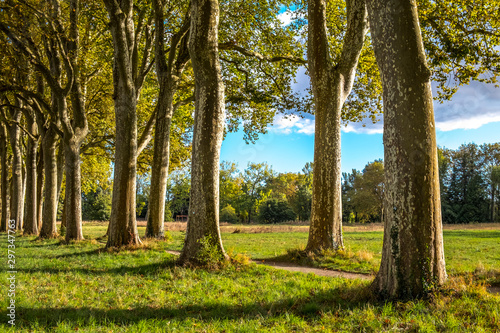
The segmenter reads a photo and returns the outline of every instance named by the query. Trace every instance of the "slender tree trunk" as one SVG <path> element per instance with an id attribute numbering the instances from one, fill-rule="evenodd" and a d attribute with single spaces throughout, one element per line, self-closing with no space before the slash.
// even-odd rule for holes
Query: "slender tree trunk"
<path id="1" fill-rule="evenodd" d="M 40 232 L 42 225 L 42 221 L 43 199 L 44 177 L 43 149 L 43 145 L 39 145 L 40 147 L 38 154 L 38 159 L 36 168 L 37 172 L 36 181 L 36 187 L 37 209 L 37 228 Z"/>
<path id="2" fill-rule="evenodd" d="M 43 149 L 43 156 L 45 180 L 44 185 L 44 201 L 42 215 L 42 226 L 40 232 L 40 238 L 53 238 L 57 236 L 57 228 L 56 224 L 58 200 L 57 179 L 57 175 L 58 171 L 57 166 L 56 148 L 57 144 L 57 135 L 54 129 L 51 126 L 43 135 L 42 139 Z"/>
<path id="3" fill-rule="evenodd" d="M 24 205 L 23 190 L 22 165 L 22 158 L 20 138 L 20 129 L 16 124 L 12 124 L 9 129 L 10 139 L 10 143 L 13 157 L 12 166 L 12 188 L 11 207 L 10 218 L 16 221 L 16 230 L 22 230 L 23 222 Z M 21 113 L 18 109 L 13 115 L 12 118 L 15 122 L 20 122 Z"/>
<path id="4" fill-rule="evenodd" d="M 7 131 L 6 127 L 4 123 L 0 123 L 0 149 L 1 173 L 1 193 L 2 211 L 0 227 L 0 232 L 6 232 L 7 230 L 8 221 L 10 220 L 10 199 L 9 180 L 9 176 L 10 162 L 8 156 L 7 143 L 8 145 L 7 135 Z"/>
<path id="5" fill-rule="evenodd" d="M 496 189 L 496 185 L 494 184 L 492 184 L 491 199 L 491 207 L 490 212 L 491 222 L 494 222 L 495 220 L 495 201 Z"/>
<path id="6" fill-rule="evenodd" d="M 200 251 L 203 243 L 220 253 L 221 259 L 226 256 L 222 244 L 219 227 L 219 171 L 220 149 L 223 137 L 225 113 L 224 102 L 224 88 L 221 77 L 218 53 L 218 38 L 219 6 L 217 0 L 193 0 L 191 4 L 191 21 L 189 47 L 195 79 L 195 115 L 193 141 L 189 214 L 185 243 L 179 261 L 182 263 L 198 261 Z"/>
<path id="7" fill-rule="evenodd" d="M 38 212 L 37 189 L 37 150 L 38 142 L 32 138 L 28 138 L 28 142 L 26 156 L 26 168 L 27 172 L 26 179 L 26 213 L 24 225 L 24 234 L 29 235 L 38 235 Z M 30 128 L 36 126 L 32 121 Z"/>
<path id="8" fill-rule="evenodd" d="M 170 141 L 170 134 L 172 119 L 175 109 L 173 103 L 174 96 L 177 90 L 179 80 L 189 57 L 186 40 L 186 35 L 189 22 L 187 18 L 185 23 L 176 34 L 171 37 L 170 50 L 167 57 L 164 50 L 165 48 L 164 42 L 165 36 L 163 7 L 160 1 L 156 0 L 153 3 L 155 19 L 155 34 L 156 64 L 160 87 L 157 104 L 153 162 L 151 174 L 151 185 L 148 208 L 146 232 L 146 237 L 151 237 L 164 238 L 165 205 L 167 181 L 168 177 Z"/>
<path id="9" fill-rule="evenodd" d="M 65 170 L 66 176 L 65 199 L 64 217 L 66 229 L 66 242 L 73 240 L 83 240 L 82 223 L 81 191 L 81 180 L 80 157 L 80 153 L 79 144 L 65 143 Z"/>
<path id="10" fill-rule="evenodd" d="M 355 0 L 347 1 L 348 21 L 341 58 L 338 64 L 334 64 L 331 58 L 328 42 L 328 33 L 326 27 L 326 0 L 311 0 L 308 5 L 309 34 L 308 41 L 308 60 L 315 105 L 315 133 L 314 164 L 311 218 L 308 242 L 305 250 L 314 251 L 325 249 L 337 249 L 343 247 L 342 224 L 341 158 L 341 113 L 343 105 L 351 91 L 358 61 L 363 45 L 367 29 L 367 14 L 364 0 Z"/>
<path id="11" fill-rule="evenodd" d="M 151 184 L 146 232 L 146 237 L 164 238 L 164 226 L 165 204 L 166 188 L 168 176 L 170 137 L 171 120 L 173 113 L 173 90 L 164 92 L 166 95 L 164 103 L 168 105 L 158 105 L 154 145 L 154 154 L 151 175 Z"/>
<path id="12" fill-rule="evenodd" d="M 385 186 L 385 208 L 384 239 L 381 265 L 373 286 L 383 297 L 394 298 L 410 298 L 424 295 L 433 287 L 444 283 L 446 277 L 443 244 L 436 140 L 430 77 L 431 73 L 427 66 L 419 26 L 417 10 L 415 2 L 410 0 L 400 0 L 386 1 L 368 0 L 371 33 L 377 61 L 382 76 L 384 106 Z"/>

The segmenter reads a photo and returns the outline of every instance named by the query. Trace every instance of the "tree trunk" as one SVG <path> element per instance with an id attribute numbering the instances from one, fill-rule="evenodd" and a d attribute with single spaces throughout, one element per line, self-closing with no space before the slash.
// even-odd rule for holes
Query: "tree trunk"
<path id="1" fill-rule="evenodd" d="M 26 214 L 24 224 L 24 235 L 38 235 L 38 212 L 37 189 L 37 151 L 38 141 L 28 137 L 28 142 L 26 156 L 26 168 L 27 172 L 26 179 Z M 32 122 L 28 126 L 32 128 L 31 133 L 36 125 Z"/>
<path id="2" fill-rule="evenodd" d="M 10 162 L 8 158 L 8 151 L 7 146 L 8 142 L 7 137 L 7 131 L 6 127 L 4 123 L 0 123 L 0 148 L 1 172 L 1 195 L 2 211 L 0 227 L 0 232 L 6 232 L 7 230 L 8 221 L 10 220 L 10 197 L 9 180 L 9 176 Z"/>
<path id="3" fill-rule="evenodd" d="M 133 14 L 133 1 L 123 1 L 119 3 L 111 0 L 104 0 L 110 17 L 110 25 L 114 49 L 114 96 L 116 127 L 116 139 L 112 205 L 108 235 L 107 247 L 119 247 L 125 245 L 132 245 L 141 244 L 138 233 L 136 221 L 136 175 L 137 153 L 137 117 L 136 113 L 137 95 L 134 67 L 134 62 L 136 58 L 137 45 L 134 45 L 135 37 Z"/>
<path id="4" fill-rule="evenodd" d="M 427 66 L 419 26 L 417 10 L 415 2 L 410 0 L 400 0 L 388 1 L 368 0 L 371 33 L 377 61 L 382 76 L 384 109 L 384 129 L 385 205 L 384 238 L 381 267 L 374 282 L 374 287 L 383 297 L 403 299 L 425 295 L 432 287 L 443 284 L 446 279 L 442 231 L 436 139 L 430 77 L 431 73 Z"/>
<path id="5" fill-rule="evenodd" d="M 490 212 L 491 222 L 495 222 L 495 202 L 496 188 L 496 184 L 492 183 L 491 200 L 491 207 Z"/>
<path id="6" fill-rule="evenodd" d="M 173 113 L 173 97 L 174 91 L 170 89 L 163 93 L 166 94 L 165 101 L 159 100 L 156 123 L 155 134 L 153 163 L 151 173 L 151 185 L 148 209 L 148 214 L 146 232 L 146 237 L 164 238 L 165 201 L 169 162 L 170 135 L 171 121 Z M 160 103 L 166 103 L 166 105 L 160 105 Z"/>
<path id="7" fill-rule="evenodd" d="M 22 230 L 23 224 L 24 203 L 23 192 L 22 165 L 22 158 L 20 138 L 20 128 L 15 124 L 11 124 L 9 127 L 10 143 L 13 157 L 12 164 L 12 187 L 11 206 L 10 219 L 15 220 L 16 230 Z M 16 122 L 20 122 L 21 114 L 20 110 L 17 110 L 12 116 L 12 120 Z"/>
<path id="8" fill-rule="evenodd" d="M 334 64 L 331 58 L 328 42 L 328 33 L 326 27 L 326 0 L 311 0 L 308 6 L 309 33 L 308 42 L 308 60 L 315 105 L 315 129 L 314 164 L 311 219 L 308 242 L 305 250 L 314 251 L 325 249 L 337 249 L 343 247 L 342 224 L 341 162 L 341 114 L 343 105 L 351 91 L 359 58 L 367 30 L 367 14 L 364 0 L 352 0 L 347 2 L 347 26 L 342 53 L 338 64 Z"/>
<path id="9" fill-rule="evenodd" d="M 173 103 L 174 96 L 178 87 L 178 83 L 189 57 L 185 41 L 187 40 L 185 36 L 188 25 L 186 24 L 175 34 L 171 38 L 170 49 L 167 60 L 164 42 L 165 36 L 163 7 L 158 0 L 153 2 L 155 17 L 155 24 L 156 64 L 160 87 L 157 104 L 153 162 L 151 174 L 151 185 L 148 208 L 146 232 L 146 237 L 164 238 L 165 205 L 166 189 L 168 176 L 170 141 L 170 134 L 172 118 L 175 110 Z"/>
<path id="10" fill-rule="evenodd" d="M 39 145 L 40 149 L 38 153 L 38 158 L 36 170 L 37 170 L 36 182 L 36 186 L 37 210 L 37 228 L 40 232 L 42 225 L 43 196 L 44 182 L 44 174 L 43 151 L 43 145 Z"/>
<path id="11" fill-rule="evenodd" d="M 218 34 L 219 8 L 217 0 L 193 0 L 191 6 L 191 21 L 189 47 L 195 79 L 195 119 L 194 124 L 189 215 L 185 243 L 179 261 L 183 263 L 200 261 L 200 250 L 204 250 L 203 245 L 219 253 L 221 259 L 226 257 L 222 244 L 219 227 L 219 171 L 220 149 L 223 137 L 225 113 L 224 102 L 224 88 L 221 77 L 218 53 Z"/>
<path id="12" fill-rule="evenodd" d="M 80 146 L 79 144 L 65 143 L 65 171 L 66 177 L 64 218 L 66 229 L 66 233 L 65 238 L 67 243 L 71 240 L 83 240 L 82 223 L 81 191 Z"/>
<path id="13" fill-rule="evenodd" d="M 52 238 L 57 237 L 57 228 L 56 224 L 58 200 L 57 181 L 57 159 L 56 155 L 57 135 L 54 129 L 51 126 L 43 135 L 42 141 L 43 149 L 43 156 L 45 180 L 44 185 L 44 201 L 42 215 L 42 226 L 40 232 L 40 238 Z"/>

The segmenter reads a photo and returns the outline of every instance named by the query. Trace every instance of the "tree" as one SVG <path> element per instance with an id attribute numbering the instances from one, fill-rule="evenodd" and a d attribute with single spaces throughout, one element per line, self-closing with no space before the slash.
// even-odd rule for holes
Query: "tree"
<path id="1" fill-rule="evenodd" d="M 168 206 L 173 218 L 174 218 L 178 215 L 187 215 L 189 211 L 189 207 L 190 187 L 191 187 L 189 175 L 185 169 L 180 169 L 182 170 L 177 170 L 170 174 L 167 189 L 167 194 Z"/>
<path id="2" fill-rule="evenodd" d="M 151 43 L 149 25 L 145 23 L 146 7 L 139 9 L 137 29 L 134 23 L 134 1 L 128 0 L 119 2 L 112 0 L 104 0 L 109 15 L 111 34 L 113 39 L 114 61 L 113 71 L 116 130 L 116 139 L 112 205 L 108 235 L 107 247 L 119 247 L 125 245 L 141 244 L 138 233 L 135 214 L 136 208 L 136 180 L 137 156 L 143 143 L 137 141 L 137 120 L 136 107 L 144 80 L 151 67 L 149 63 L 149 54 Z M 146 39 L 141 61 L 139 54 L 143 32 Z"/>
<path id="3" fill-rule="evenodd" d="M 8 221 L 10 220 L 10 206 L 9 183 L 9 174 L 10 164 L 8 155 L 7 144 L 7 130 L 5 124 L 2 122 L 0 122 L 0 149 L 1 173 L 1 203 L 2 205 L 1 210 L 2 214 L 1 215 L 0 232 L 6 232 L 7 230 Z"/>
<path id="4" fill-rule="evenodd" d="M 185 242 L 178 262 L 185 263 L 199 261 L 198 255 L 202 249 L 202 244 L 209 246 L 219 254 L 221 259 L 226 257 L 222 244 L 219 227 L 219 175 L 220 149 L 223 137 L 225 113 L 224 102 L 224 86 L 222 82 L 219 61 L 218 46 L 219 5 L 217 0 L 193 0 L 191 4 L 191 22 L 189 40 L 189 49 L 195 80 L 195 108 L 191 176 L 191 186 L 189 216 Z"/>
<path id="5" fill-rule="evenodd" d="M 383 248 L 381 265 L 373 285 L 376 291 L 384 297 L 393 298 L 405 298 L 425 295 L 432 287 L 443 284 L 446 279 L 443 244 L 439 187 L 437 152 L 430 77 L 431 73 L 427 65 L 418 20 L 417 6 L 413 0 L 402 0 L 387 2 L 367 0 L 371 33 L 377 62 L 381 73 L 383 88 L 384 117 L 385 215 Z"/>
<path id="6" fill-rule="evenodd" d="M 189 8 L 187 8 L 188 15 L 182 20 L 179 26 L 169 27 L 170 43 L 168 55 L 165 51 L 165 18 L 164 11 L 166 1 L 154 0 L 155 32 L 156 69 L 158 78 L 159 90 L 156 112 L 156 120 L 153 163 L 151 173 L 151 189 L 149 201 L 149 212 L 146 230 L 146 237 L 157 237 L 162 238 L 164 234 L 165 198 L 169 167 L 170 149 L 170 135 L 173 115 L 180 106 L 187 103 L 192 98 L 174 103 L 174 98 L 181 80 L 184 69 L 189 59 L 187 44 L 190 19 L 189 14 Z M 186 1 L 180 3 L 179 11 L 186 12 Z M 169 16 L 174 16 L 177 11 L 170 9 Z M 171 18 L 168 22 L 178 22 Z"/>
<path id="7" fill-rule="evenodd" d="M 249 163 L 247 169 L 245 169 L 243 177 L 244 181 L 243 191 L 246 193 L 246 203 L 248 215 L 248 223 L 252 223 L 252 215 L 256 210 L 258 201 L 263 199 L 263 194 L 266 185 L 270 178 L 274 176 L 274 173 L 271 167 L 266 163 Z"/>
<path id="8" fill-rule="evenodd" d="M 453 152 L 452 165 L 450 179 L 450 183 L 447 190 L 446 200 L 450 207 L 450 210 L 447 215 L 445 221 L 449 223 L 463 223 L 485 221 L 488 219 L 488 206 L 486 190 L 486 178 L 484 167 L 485 166 L 484 159 L 477 145 L 475 144 L 461 145 L 458 150 Z"/>
<path id="9" fill-rule="evenodd" d="M 384 166 L 382 160 L 377 160 L 367 164 L 363 170 L 362 174 L 358 174 L 353 183 L 354 191 L 352 198 L 352 204 L 356 212 L 364 213 L 366 219 L 373 220 L 374 217 L 379 217 L 380 221 L 383 221 L 383 209 L 384 187 Z"/>
<path id="10" fill-rule="evenodd" d="M 364 44 L 364 37 L 368 30 L 367 12 L 364 0 L 351 0 L 346 2 L 346 28 L 343 43 L 342 51 L 338 57 L 334 57 L 331 53 L 329 42 L 329 33 L 327 29 L 327 0 L 311 0 L 308 4 L 308 54 L 309 70 L 315 107 L 315 131 L 314 166 L 311 219 L 308 242 L 306 247 L 307 251 L 334 248 L 343 248 L 341 197 L 340 141 L 341 119 L 342 108 L 352 89 L 354 82 L 357 64 Z"/>
<path id="11" fill-rule="evenodd" d="M 17 230 L 22 230 L 23 226 L 24 202 L 23 188 L 22 165 L 21 136 L 21 131 L 18 125 L 22 114 L 19 100 L 16 99 L 17 105 L 10 107 L 10 123 L 8 127 L 11 149 L 13 158 L 12 161 L 12 194 L 10 198 L 10 219 L 15 220 L 15 225 Z"/>
<path id="12" fill-rule="evenodd" d="M 495 205 L 496 205 L 495 201 L 495 197 L 498 191 L 498 187 L 500 186 L 500 166 L 493 166 L 491 172 L 492 193 L 491 196 L 491 221 L 494 222 L 496 221 L 496 212 Z"/>
<path id="13" fill-rule="evenodd" d="M 500 166 L 500 143 L 496 143 L 492 144 L 485 144 L 480 146 L 481 150 L 481 154 L 485 164 L 486 172 L 486 182 L 489 186 L 490 202 L 490 221 L 493 222 L 496 220 L 496 202 L 495 198 L 497 194 L 497 188 L 499 184 L 500 179 L 497 177 L 500 177 L 498 170 Z"/>
<path id="14" fill-rule="evenodd" d="M 231 205 L 227 205 L 221 210 L 220 215 L 220 221 L 231 223 L 234 223 L 238 221 L 238 218 L 235 210 Z"/>

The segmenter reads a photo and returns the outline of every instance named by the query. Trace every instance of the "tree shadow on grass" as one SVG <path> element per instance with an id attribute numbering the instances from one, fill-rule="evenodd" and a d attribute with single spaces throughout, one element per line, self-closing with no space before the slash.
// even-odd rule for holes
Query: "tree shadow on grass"
<path id="1" fill-rule="evenodd" d="M 25 273 L 35 273 L 39 272 L 43 273 L 56 274 L 65 273 L 70 274 L 93 275 L 119 275 L 121 276 L 125 274 L 134 275 L 153 275 L 162 270 L 174 268 L 176 265 L 175 257 L 161 262 L 138 266 L 122 266 L 110 268 L 93 268 L 93 269 L 69 267 L 65 268 L 31 268 L 27 269 L 19 268 L 15 271 Z"/>
<path id="2" fill-rule="evenodd" d="M 106 326 L 112 324 L 119 326 L 131 326 L 140 322 L 152 320 L 154 325 L 159 324 L 159 321 L 175 320 L 179 322 L 191 319 L 208 324 L 215 321 L 226 320 L 234 320 L 264 318 L 264 320 L 286 314 L 299 316 L 308 321 L 315 321 L 326 312 L 341 308 L 344 311 L 365 306 L 376 302 L 370 297 L 369 286 L 363 285 L 354 287 L 334 288 L 318 293 L 312 293 L 307 297 L 298 298 L 288 297 L 276 301 L 262 302 L 238 305 L 229 304 L 223 300 L 217 303 L 205 303 L 162 307 L 164 308 L 144 307 L 121 309 L 97 309 L 86 306 L 78 308 L 71 307 L 63 308 L 34 308 L 16 307 L 16 328 L 30 328 L 35 321 L 38 327 L 49 331 L 62 322 L 77 324 L 82 328 L 89 326 Z"/>

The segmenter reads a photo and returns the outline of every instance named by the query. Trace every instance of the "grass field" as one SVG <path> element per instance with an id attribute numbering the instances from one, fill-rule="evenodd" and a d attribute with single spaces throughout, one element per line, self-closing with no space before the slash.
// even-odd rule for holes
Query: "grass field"
<path id="1" fill-rule="evenodd" d="M 193 269 L 175 266 L 175 257 L 164 251 L 181 249 L 184 235 L 180 228 L 171 232 L 172 239 L 168 241 L 146 241 L 144 248 L 115 251 L 103 250 L 105 240 L 97 239 L 107 231 L 105 224 L 89 223 L 84 226 L 86 241 L 64 245 L 58 240 L 39 241 L 31 237 L 16 237 L 16 329 L 10 328 L 6 314 L 8 286 L 5 282 L 0 285 L 1 312 L 0 331 L 25 332 L 51 331 L 60 332 L 169 332 L 173 331 L 220 332 L 287 332 L 294 331 L 393 332 L 398 331 L 423 332 L 500 332 L 500 296 L 487 291 L 487 285 L 500 286 L 500 228 L 469 228 L 445 230 L 445 251 L 449 281 L 444 288 L 428 299 L 405 302 L 381 302 L 372 298 L 368 281 L 320 277 L 309 274 L 293 273 L 253 264 L 234 264 L 218 270 Z M 260 225 L 247 230 L 245 226 L 226 227 L 222 234 L 226 249 L 233 253 L 245 253 L 253 259 L 287 258 L 287 249 L 302 249 L 308 239 L 303 226 L 280 226 L 271 231 Z M 345 227 L 346 254 L 337 263 L 334 255 L 311 261 L 318 266 L 362 272 L 377 271 L 382 243 L 382 231 L 376 228 L 363 230 Z M 7 258 L 7 236 L 0 234 L 2 258 Z M 2 260 L 1 280 L 7 280 L 6 260 Z"/>

